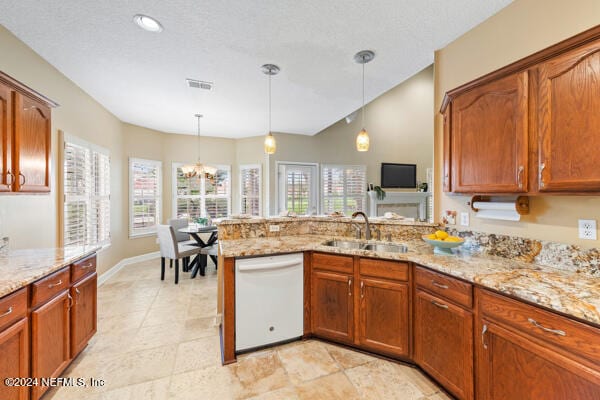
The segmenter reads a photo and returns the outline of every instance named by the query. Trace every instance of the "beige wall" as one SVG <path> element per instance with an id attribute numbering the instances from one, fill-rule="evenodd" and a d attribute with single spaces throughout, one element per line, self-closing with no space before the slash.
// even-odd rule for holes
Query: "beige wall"
<path id="1" fill-rule="evenodd" d="M 462 84 L 592 27 L 600 22 L 600 2 L 596 0 L 517 0 L 489 19 L 437 52 L 435 56 L 435 100 L 436 126 L 435 155 L 436 163 L 435 208 L 438 219 L 443 210 L 451 209 L 465 212 L 470 211 L 466 204 L 468 197 L 443 195 L 439 182 L 442 175 L 442 120 L 437 113 L 445 92 Z M 518 235 L 532 238 L 579 244 L 585 247 L 597 247 L 598 241 L 582 241 L 577 238 L 577 220 L 581 218 L 600 220 L 600 197 L 575 197 L 542 196 L 532 198 L 530 202 L 531 214 L 523 218 L 521 222 L 502 222 L 475 219 L 472 212 L 470 229 L 483 231 Z"/>

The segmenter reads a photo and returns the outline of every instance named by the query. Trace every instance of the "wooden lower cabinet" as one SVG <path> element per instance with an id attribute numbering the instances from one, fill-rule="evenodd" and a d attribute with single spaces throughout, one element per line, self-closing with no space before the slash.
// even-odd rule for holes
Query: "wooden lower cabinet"
<path id="1" fill-rule="evenodd" d="M 394 356 L 409 357 L 409 287 L 407 283 L 400 283 L 386 280 L 361 277 L 359 290 L 360 298 L 359 342 L 362 347 L 378 352 Z"/>
<path id="2" fill-rule="evenodd" d="M 354 314 L 353 297 L 352 293 L 353 289 L 353 279 L 351 275 L 331 272 L 319 271 L 313 271 L 311 282 L 311 310 L 312 332 L 316 335 L 333 340 L 349 343 L 352 343 L 354 336 Z"/>
<path id="3" fill-rule="evenodd" d="M 415 293 L 414 342 L 414 361 L 448 390 L 459 399 L 473 399 L 474 394 L 473 381 L 473 313 L 455 305 L 448 301 L 418 289 Z"/>
<path id="4" fill-rule="evenodd" d="M 482 400 L 515 399 L 534 399 L 555 400 L 574 399 L 585 400 L 600 399 L 600 373 L 555 352 L 550 349 L 511 331 L 496 323 L 483 319 L 481 323 L 481 342 L 477 347 L 478 360 L 477 371 L 478 387 L 477 398 Z"/>
<path id="5" fill-rule="evenodd" d="M 25 377 L 29 376 L 29 356 L 28 321 L 26 317 L 22 319 L 0 332 L 0 378 L 15 377 Z M 5 385 L 4 382 L 0 382 L 0 399 L 5 400 L 25 400 L 29 398 L 29 387 L 10 387 Z"/>
<path id="6" fill-rule="evenodd" d="M 43 378 L 58 377 L 70 362 L 70 309 L 72 302 L 69 292 L 65 290 L 48 302 L 31 312 L 31 373 L 33 378 Z M 32 390 L 32 399 L 37 400 L 47 391 L 48 387 L 34 386 Z"/>
<path id="7" fill-rule="evenodd" d="M 74 357 L 86 346 L 88 342 L 97 330 L 97 273 L 93 274 L 81 281 L 74 284 L 71 288 L 71 296 L 73 299 L 73 305 L 70 312 L 71 342 L 71 356 Z"/>

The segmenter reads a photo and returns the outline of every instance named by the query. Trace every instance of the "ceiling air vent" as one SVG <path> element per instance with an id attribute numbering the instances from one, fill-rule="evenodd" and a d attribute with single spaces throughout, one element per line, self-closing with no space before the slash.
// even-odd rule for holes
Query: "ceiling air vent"
<path id="1" fill-rule="evenodd" d="M 202 81 L 194 79 L 187 78 L 186 81 L 189 87 L 192 88 L 198 89 L 211 90 L 213 86 L 213 82 Z"/>

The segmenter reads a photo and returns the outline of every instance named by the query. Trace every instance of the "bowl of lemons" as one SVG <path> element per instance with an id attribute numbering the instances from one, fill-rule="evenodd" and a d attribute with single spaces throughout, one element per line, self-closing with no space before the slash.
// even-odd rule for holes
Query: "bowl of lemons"
<path id="1" fill-rule="evenodd" d="M 434 254 L 450 255 L 454 254 L 451 249 L 461 246 L 464 242 L 464 239 L 454 236 L 449 235 L 448 233 L 444 231 L 439 230 L 434 233 L 427 235 L 423 235 L 422 238 L 425 242 L 433 246 L 434 246 Z"/>

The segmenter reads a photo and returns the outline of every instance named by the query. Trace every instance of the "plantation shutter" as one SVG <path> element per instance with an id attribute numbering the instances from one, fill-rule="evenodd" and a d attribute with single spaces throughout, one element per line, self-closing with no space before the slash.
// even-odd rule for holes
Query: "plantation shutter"
<path id="1" fill-rule="evenodd" d="M 243 214 L 248 214 L 256 216 L 260 215 L 261 183 L 261 169 L 259 165 L 240 166 L 240 199 L 241 203 L 240 212 Z"/>
<path id="2" fill-rule="evenodd" d="M 160 223 L 161 171 L 161 163 L 158 161 L 135 159 L 130 159 L 130 182 L 131 186 L 130 229 L 130 235 L 133 236 L 147 234 L 156 232 L 156 225 Z"/>
<path id="3" fill-rule="evenodd" d="M 345 214 L 350 214 L 356 211 L 365 211 L 366 199 L 366 166 L 323 165 L 322 170 L 322 213 L 327 214 L 335 212 L 341 212 Z"/>
<path id="4" fill-rule="evenodd" d="M 222 218 L 227 216 L 230 212 L 231 205 L 230 202 L 231 195 L 230 190 L 230 166 L 218 166 L 217 173 L 213 176 L 201 176 L 197 175 L 188 179 L 184 176 L 181 168 L 183 164 L 177 163 L 173 163 L 173 215 L 177 218 L 185 218 L 193 222 L 200 217 Z"/>
<path id="5" fill-rule="evenodd" d="M 230 214 L 230 168 L 226 168 L 220 167 L 214 176 L 208 176 L 204 177 L 205 181 L 205 191 L 206 195 L 205 200 L 205 208 L 206 216 L 210 216 L 212 218 L 223 218 Z"/>

